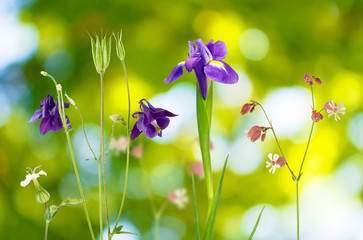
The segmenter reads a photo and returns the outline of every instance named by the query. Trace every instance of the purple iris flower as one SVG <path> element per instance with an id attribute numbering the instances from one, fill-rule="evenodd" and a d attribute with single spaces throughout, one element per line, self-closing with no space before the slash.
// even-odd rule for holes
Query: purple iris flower
<path id="1" fill-rule="evenodd" d="M 172 71 L 168 78 L 167 77 L 164 81 L 166 84 L 174 81 L 182 76 L 184 67 L 188 73 L 194 70 L 201 93 L 204 99 L 206 99 L 208 87 L 207 77 L 212 80 L 222 83 L 227 84 L 233 84 L 238 82 L 238 74 L 226 63 L 222 61 L 227 55 L 227 48 L 224 42 L 220 41 L 213 43 L 213 40 L 211 40 L 205 45 L 201 39 L 195 41 L 196 45 L 192 42 L 189 41 L 189 51 L 187 60 L 179 63 Z"/>
<path id="2" fill-rule="evenodd" d="M 133 140 L 137 137 L 143 132 L 147 138 L 154 138 L 157 134 L 160 138 L 162 135 L 162 131 L 169 125 L 170 121 L 169 117 L 173 117 L 178 116 L 164 109 L 160 108 L 156 108 L 151 105 L 145 98 L 139 101 L 141 112 L 136 112 L 132 115 L 134 119 L 135 118 L 139 117 L 139 120 L 135 124 L 132 130 L 131 135 L 131 140 Z M 144 100 L 146 103 L 145 105 Z"/>
<path id="3" fill-rule="evenodd" d="M 41 118 L 42 118 L 42 120 L 40 124 L 40 134 L 42 135 L 46 134 L 49 130 L 56 132 L 62 129 L 63 125 L 61 117 L 59 113 L 58 107 L 58 101 L 54 101 L 52 95 L 48 95 L 41 103 L 40 106 L 42 109 L 35 111 L 35 112 L 29 121 L 30 122 L 35 122 Z M 66 115 L 68 129 L 72 128 L 70 124 L 70 122 L 67 116 Z M 64 103 L 64 107 L 67 108 L 69 107 L 69 103 Z"/>

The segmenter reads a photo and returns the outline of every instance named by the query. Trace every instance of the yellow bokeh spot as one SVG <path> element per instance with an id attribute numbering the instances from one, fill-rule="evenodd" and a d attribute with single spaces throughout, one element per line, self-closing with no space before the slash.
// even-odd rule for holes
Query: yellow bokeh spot
<path id="1" fill-rule="evenodd" d="M 194 31 L 199 35 L 203 37 L 204 42 L 209 41 L 209 39 L 213 39 L 215 41 L 222 40 L 226 43 L 229 53 L 238 52 L 239 48 L 239 38 L 241 33 L 244 29 L 244 25 L 242 21 L 239 16 L 232 12 L 219 13 L 219 12 L 208 10 L 199 14 L 195 19 L 193 25 Z"/>
<path id="2" fill-rule="evenodd" d="M 352 108 L 357 107 L 362 100 L 362 82 L 363 80 L 361 76 L 354 73 L 348 72 L 341 72 L 335 76 L 332 82 L 331 86 L 331 90 L 332 96 L 330 100 L 334 100 L 334 102 L 338 104 L 343 101 L 345 106 L 349 112 Z"/>

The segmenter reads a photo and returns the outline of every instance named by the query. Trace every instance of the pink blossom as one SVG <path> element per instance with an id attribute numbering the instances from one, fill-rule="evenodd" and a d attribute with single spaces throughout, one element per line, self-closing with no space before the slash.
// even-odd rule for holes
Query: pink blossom
<path id="1" fill-rule="evenodd" d="M 268 129 L 271 129 L 267 127 L 257 126 L 253 126 L 249 131 L 245 131 L 245 134 L 250 141 L 253 142 L 254 142 L 260 138 L 261 137 L 261 142 L 262 141 L 264 141 L 266 137 L 266 133 Z M 262 133 L 263 133 L 262 138 L 261 135 Z"/>
<path id="2" fill-rule="evenodd" d="M 286 164 L 286 160 L 285 158 L 280 156 L 276 154 L 275 153 L 272 159 L 272 153 L 268 154 L 268 156 L 270 160 L 270 162 L 268 161 L 266 161 L 266 168 L 270 167 L 272 168 L 268 171 L 271 172 L 271 170 L 273 175 L 276 170 L 276 169 L 282 167 Z"/>
<path id="3" fill-rule="evenodd" d="M 335 115 L 335 121 L 340 120 L 340 116 L 339 118 L 338 113 L 343 114 L 344 116 L 346 108 L 344 107 L 343 102 L 339 102 L 341 103 L 338 105 L 332 100 L 332 101 L 326 103 L 324 107 L 325 111 L 328 113 L 328 117 Z"/>
<path id="4" fill-rule="evenodd" d="M 189 171 L 188 172 L 190 176 L 193 173 L 196 177 L 197 175 L 199 179 L 204 179 L 205 176 L 204 173 L 203 163 L 201 161 L 197 161 L 192 163 L 191 164 Z"/>
<path id="5" fill-rule="evenodd" d="M 137 158 L 141 158 L 143 154 L 143 149 L 141 145 L 134 147 L 131 151 L 131 155 Z"/>
<path id="6" fill-rule="evenodd" d="M 315 109 L 314 111 L 313 109 L 311 118 L 313 122 L 317 122 L 323 119 L 323 115 L 319 112 L 318 113 Z"/>
<path id="7" fill-rule="evenodd" d="M 305 74 L 303 78 L 304 83 L 306 83 L 310 84 L 311 87 L 313 84 L 312 78 L 314 78 L 309 74 Z"/>
<path id="8" fill-rule="evenodd" d="M 189 200 L 187 196 L 186 195 L 186 189 L 185 188 L 179 189 L 178 189 L 168 194 L 168 200 L 172 203 L 178 206 L 180 208 L 178 209 L 183 209 L 188 202 Z"/>
<path id="9" fill-rule="evenodd" d="M 119 155 L 120 151 L 125 152 L 127 147 L 127 138 L 123 136 L 122 136 L 117 139 L 113 138 L 112 137 L 110 144 L 110 148 L 111 150 L 115 150 L 115 154 L 118 155 Z"/>

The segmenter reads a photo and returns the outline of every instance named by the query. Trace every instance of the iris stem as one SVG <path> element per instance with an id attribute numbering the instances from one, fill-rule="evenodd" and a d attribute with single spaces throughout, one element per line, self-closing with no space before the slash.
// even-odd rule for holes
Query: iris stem
<path id="1" fill-rule="evenodd" d="M 104 80 L 103 82 L 104 74 L 102 73 L 100 74 L 101 92 L 101 107 L 100 126 L 101 130 L 100 137 L 100 151 L 102 160 L 103 170 L 103 185 L 105 202 L 106 218 L 108 234 L 109 237 L 110 235 L 110 227 L 108 209 L 107 193 L 106 178 L 105 159 L 105 155 L 104 136 Z"/>
<path id="2" fill-rule="evenodd" d="M 130 93 L 129 84 L 127 72 L 125 62 L 124 60 L 120 61 L 122 62 L 124 72 L 126 81 L 128 100 L 128 112 L 126 128 L 127 136 L 127 146 L 126 161 L 125 178 L 124 185 L 124 189 L 120 207 L 115 225 L 113 231 L 116 229 L 119 220 L 121 216 L 125 200 L 127 188 L 128 176 L 129 169 L 130 149 L 130 141 L 131 143 L 130 136 L 130 122 L 131 112 Z"/>

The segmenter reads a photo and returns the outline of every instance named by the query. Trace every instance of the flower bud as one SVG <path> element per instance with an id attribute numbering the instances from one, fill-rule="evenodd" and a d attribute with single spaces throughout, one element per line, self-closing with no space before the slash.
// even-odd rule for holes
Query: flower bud
<path id="1" fill-rule="evenodd" d="M 320 78 L 314 78 L 315 82 L 317 82 L 320 86 L 322 84 L 322 80 L 321 82 Z"/>
<path id="2" fill-rule="evenodd" d="M 264 132 L 261 137 L 261 141 L 263 142 L 265 140 L 266 136 L 266 132 Z"/>
<path id="3" fill-rule="evenodd" d="M 256 140 L 260 138 L 262 129 L 262 127 L 257 126 L 253 126 L 250 130 L 245 132 L 245 133 L 247 137 L 251 142 L 255 142 Z"/>
<path id="4" fill-rule="evenodd" d="M 100 38 L 97 34 L 95 39 L 91 37 L 91 40 L 92 54 L 96 70 L 99 74 L 104 74 L 110 62 L 111 50 L 111 38 L 110 36 L 107 40 L 106 36 Z"/>
<path id="5" fill-rule="evenodd" d="M 37 202 L 43 204 L 41 203 L 46 203 L 50 198 L 50 194 L 41 186 L 37 180 L 38 179 L 33 179 L 33 181 L 35 188 L 36 196 L 36 200 Z"/>
<path id="6" fill-rule="evenodd" d="M 115 115 L 110 115 L 109 117 L 112 121 L 116 123 L 120 123 L 125 124 L 124 117 L 122 115 L 118 114 L 113 114 Z"/>
<path id="7" fill-rule="evenodd" d="M 81 204 L 82 204 L 82 199 L 78 199 L 74 198 L 73 199 L 69 198 L 65 198 L 67 199 L 64 199 L 60 206 L 60 207 L 65 206 L 77 206 Z"/>
<path id="8" fill-rule="evenodd" d="M 252 104 L 247 104 L 249 103 L 245 104 L 242 108 L 241 113 L 241 115 L 244 115 L 250 111 Z"/>
<path id="9" fill-rule="evenodd" d="M 279 167 L 283 167 L 286 163 L 286 159 L 284 157 L 280 156 L 276 162 L 276 165 Z"/>
<path id="10" fill-rule="evenodd" d="M 318 113 L 315 109 L 314 111 L 313 109 L 311 118 L 313 122 L 317 122 L 323 119 L 323 115 L 319 112 Z"/>
<path id="11" fill-rule="evenodd" d="M 115 39 L 116 43 L 116 51 L 118 58 L 122 61 L 124 61 L 125 57 L 125 50 L 122 40 L 122 30 L 121 30 L 118 37 L 114 34 Z"/>

